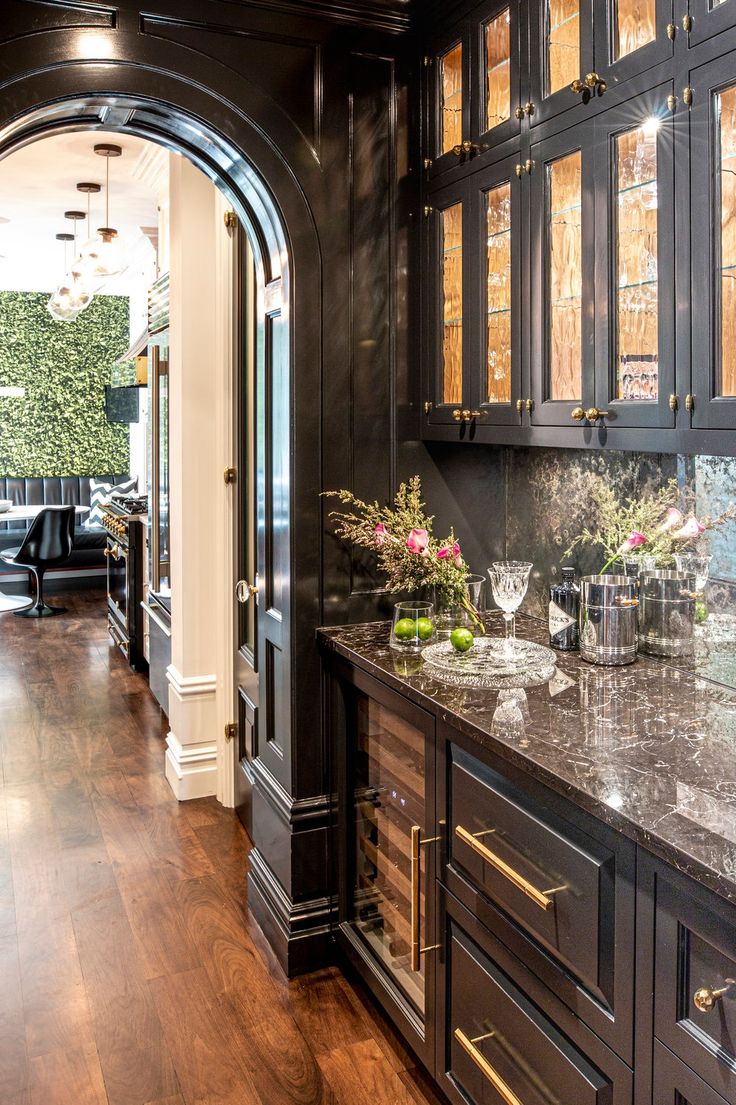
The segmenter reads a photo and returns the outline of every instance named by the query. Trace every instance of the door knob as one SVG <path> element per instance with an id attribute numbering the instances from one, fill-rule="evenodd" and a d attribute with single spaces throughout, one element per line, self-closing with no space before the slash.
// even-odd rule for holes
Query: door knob
<path id="1" fill-rule="evenodd" d="M 693 996 L 693 1001 L 699 1012 L 704 1013 L 710 1012 L 721 998 L 731 990 L 732 986 L 736 985 L 734 979 L 725 979 L 726 985 L 719 989 L 714 990 L 708 987 L 702 987 L 696 990 Z"/>
<path id="2" fill-rule="evenodd" d="M 245 580 L 241 579 L 236 583 L 235 592 L 237 600 L 240 604 L 245 604 L 249 601 L 251 597 L 257 596 L 258 589 L 256 585 L 250 584 Z"/>

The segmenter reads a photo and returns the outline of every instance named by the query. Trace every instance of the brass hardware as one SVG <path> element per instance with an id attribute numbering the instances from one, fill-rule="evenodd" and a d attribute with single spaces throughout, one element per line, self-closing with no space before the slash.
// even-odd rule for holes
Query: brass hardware
<path id="1" fill-rule="evenodd" d="M 693 91 L 692 87 L 688 86 L 683 89 L 683 101 L 687 106 L 691 106 L 693 102 Z"/>
<path id="2" fill-rule="evenodd" d="M 234 211 L 230 210 L 224 214 L 224 225 L 229 230 L 235 230 L 238 226 L 238 218 Z"/>
<path id="3" fill-rule="evenodd" d="M 234 467 L 226 467 L 223 472 L 224 481 L 226 485 L 235 484 L 237 477 L 237 469 Z"/>
<path id="4" fill-rule="evenodd" d="M 527 159 L 524 165 L 524 169 L 527 174 L 531 174 L 533 167 L 534 163 L 532 159 Z"/>
<path id="5" fill-rule="evenodd" d="M 462 143 L 462 149 L 465 154 L 472 152 L 473 148 L 473 143 L 469 139 L 465 139 Z"/>
<path id="6" fill-rule="evenodd" d="M 487 862 L 544 911 L 548 911 L 553 908 L 554 902 L 550 895 L 558 892 L 567 888 L 565 885 L 542 891 L 537 888 L 478 840 L 476 835 L 472 834 L 461 825 L 456 825 L 455 834 Z"/>
<path id="7" fill-rule="evenodd" d="M 529 397 L 526 401 L 525 405 L 527 412 L 532 413 L 534 406 L 534 400 Z"/>
<path id="8" fill-rule="evenodd" d="M 580 406 L 576 406 L 571 412 L 571 418 L 576 421 L 580 422 L 584 420 L 586 416 L 585 410 Z"/>
<path id="9" fill-rule="evenodd" d="M 457 1027 L 454 1032 L 454 1037 L 498 1093 L 506 1105 L 524 1105 L 519 1098 L 488 1061 L 482 1053 L 475 1045 L 474 1041 L 468 1037 Z M 475 1038 L 477 1042 L 494 1034 L 490 1033 L 483 1037 Z"/>
<path id="10" fill-rule="evenodd" d="M 471 420 L 483 417 L 484 412 L 480 410 L 470 410 L 469 415 L 470 420 Z"/>
<path id="11" fill-rule="evenodd" d="M 459 409 L 454 409 L 452 412 L 452 416 L 455 421 L 460 422 L 464 420 L 463 416 L 464 412 Z"/>
<path id="12" fill-rule="evenodd" d="M 600 419 L 607 417 L 609 413 L 608 411 L 604 411 L 594 406 L 592 406 L 586 410 L 585 415 L 589 421 L 594 422 Z"/>
<path id="13" fill-rule="evenodd" d="M 585 80 L 585 84 L 590 88 L 594 88 L 599 82 L 600 78 L 596 72 L 591 72 L 586 75 Z"/>
<path id="14" fill-rule="evenodd" d="M 250 584 L 245 580 L 241 579 L 236 583 L 235 590 L 236 599 L 240 604 L 245 604 L 249 601 L 251 597 L 256 597 L 258 592 L 258 585 Z"/>
<path id="15" fill-rule="evenodd" d="M 430 158 L 424 158 L 423 163 L 424 169 L 426 170 L 430 168 L 432 164 L 432 159 Z"/>
<path id="16" fill-rule="evenodd" d="M 432 60 L 430 56 L 426 55 L 423 58 L 423 66 L 428 67 L 432 64 Z"/>
<path id="17" fill-rule="evenodd" d="M 425 415 L 429 415 L 432 412 L 434 404 L 430 401 L 425 401 L 424 406 L 424 411 Z"/>
<path id="18" fill-rule="evenodd" d="M 421 826 L 414 825 L 411 830 L 411 970 L 415 972 L 420 970 L 422 955 L 438 949 L 440 945 L 434 945 L 421 947 L 420 917 L 420 897 L 421 869 L 420 848 L 440 840 L 439 836 L 421 839 Z"/>
<path id="19" fill-rule="evenodd" d="M 425 205 L 423 209 L 423 211 L 424 217 L 428 217 L 433 213 L 433 209 L 430 205 Z"/>
<path id="20" fill-rule="evenodd" d="M 719 989 L 714 990 L 707 987 L 702 987 L 696 990 L 693 996 L 693 1001 L 696 1008 L 700 1013 L 707 1014 L 713 1009 L 716 1003 L 736 985 L 736 980 L 728 978 L 725 981 L 726 985 Z"/>
<path id="21" fill-rule="evenodd" d="M 224 727 L 225 740 L 228 742 L 237 737 L 238 731 L 238 723 L 227 723 Z"/>
<path id="22" fill-rule="evenodd" d="M 463 409 L 461 412 L 463 422 L 469 422 L 472 416 L 472 412 L 468 409 Z"/>
<path id="23" fill-rule="evenodd" d="M 570 86 L 570 90 L 575 94 L 581 94 L 585 87 L 584 81 L 578 78 L 573 81 Z"/>
<path id="24" fill-rule="evenodd" d="M 672 111 L 675 109 L 677 102 L 677 96 L 673 94 L 670 94 L 667 99 L 667 105 L 669 110 Z"/>
<path id="25" fill-rule="evenodd" d="M 461 143 L 454 146 L 451 151 L 455 156 L 459 158 L 471 155 L 474 151 L 478 151 L 480 147 L 475 144 L 469 139 L 465 139 Z"/>
<path id="26" fill-rule="evenodd" d="M 683 30 L 689 33 L 692 29 L 693 19 L 691 15 L 688 14 L 682 17 L 682 24 Z"/>
<path id="27" fill-rule="evenodd" d="M 668 23 L 666 29 L 667 37 L 671 40 L 675 39 L 676 29 L 676 25 L 673 23 Z"/>
<path id="28" fill-rule="evenodd" d="M 535 111 L 535 106 L 533 102 L 530 101 L 525 104 L 524 109 L 525 114 L 529 117 L 533 115 Z"/>
<path id="29" fill-rule="evenodd" d="M 688 393 L 685 398 L 685 409 L 689 412 L 693 412 L 695 404 L 695 399 L 694 394 Z"/>
<path id="30" fill-rule="evenodd" d="M 468 423 L 474 419 L 483 417 L 484 412 L 480 410 L 461 409 L 457 408 L 452 411 L 452 416 L 455 421 L 459 423 Z"/>
<path id="31" fill-rule="evenodd" d="M 523 167 L 519 162 L 515 167 L 515 172 L 518 178 L 521 178 L 523 171 Z"/>
<path id="32" fill-rule="evenodd" d="M 103 551 L 103 556 L 108 557 L 112 554 L 110 549 L 106 547 Z"/>
<path id="33" fill-rule="evenodd" d="M 517 412 L 520 416 L 522 414 L 524 407 L 524 399 L 517 399 L 515 404 Z"/>
<path id="34" fill-rule="evenodd" d="M 669 409 L 673 412 L 677 411 L 679 407 L 679 400 L 677 394 L 672 394 L 669 396 L 668 403 Z"/>
<path id="35" fill-rule="evenodd" d="M 518 105 L 514 113 L 517 120 L 521 120 L 524 116 L 524 108 Z"/>

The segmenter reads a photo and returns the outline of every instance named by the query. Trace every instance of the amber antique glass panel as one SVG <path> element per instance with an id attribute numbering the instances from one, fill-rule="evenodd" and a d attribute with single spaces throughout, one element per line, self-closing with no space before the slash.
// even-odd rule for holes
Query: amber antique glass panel
<path id="1" fill-rule="evenodd" d="M 442 273 L 443 307 L 442 403 L 462 403 L 463 386 L 462 371 L 463 319 L 462 314 L 463 285 L 462 276 L 463 257 L 462 242 L 462 205 L 458 203 L 441 212 L 442 222 Z"/>
<path id="2" fill-rule="evenodd" d="M 546 59 L 546 94 L 550 95 L 567 86 L 574 80 L 581 76 L 580 53 L 580 0 L 548 0 L 547 6 Z"/>
<path id="3" fill-rule="evenodd" d="M 487 286 L 488 308 L 487 347 L 487 389 L 486 398 L 488 403 L 509 403 L 511 398 L 511 188 L 508 182 L 489 191 L 487 195 Z"/>
<path id="4" fill-rule="evenodd" d="M 580 150 L 547 165 L 548 321 L 548 343 L 549 399 L 554 400 L 580 400 L 582 388 L 582 156 Z"/>
<path id="5" fill-rule="evenodd" d="M 616 59 L 622 58 L 656 39 L 656 0 L 617 0 L 616 6 L 615 23 L 616 42 L 614 55 Z"/>
<path id="6" fill-rule="evenodd" d="M 506 8 L 487 24 L 485 29 L 487 106 L 486 129 L 490 129 L 509 119 L 511 115 L 510 39 L 510 10 Z"/>
<path id="7" fill-rule="evenodd" d="M 425 791 L 424 736 L 419 730 L 371 698 L 361 695 L 358 700 L 358 743 L 355 760 L 355 848 L 354 927 L 370 950 L 420 1012 L 424 1011 L 425 985 L 423 956 L 418 973 L 411 970 L 411 826 L 424 827 Z M 420 933 L 426 933 L 424 883 L 423 877 L 420 881 Z"/>
<path id="8" fill-rule="evenodd" d="M 721 293 L 720 298 L 721 392 L 722 396 L 736 396 L 736 85 L 718 94 L 717 98 L 720 144 L 720 204 L 721 208 L 720 225 L 720 270 Z"/>
<path id="9" fill-rule="evenodd" d="M 440 153 L 446 153 L 462 143 L 462 45 L 458 44 L 440 58 L 441 129 L 440 144 Z"/>
<path id="10" fill-rule="evenodd" d="M 658 324 L 657 159 L 657 120 L 618 136 L 615 141 L 617 196 L 616 270 L 617 280 L 616 326 L 617 330 L 617 398 L 627 400 L 655 401 L 658 397 L 658 359 L 659 347 Z"/>

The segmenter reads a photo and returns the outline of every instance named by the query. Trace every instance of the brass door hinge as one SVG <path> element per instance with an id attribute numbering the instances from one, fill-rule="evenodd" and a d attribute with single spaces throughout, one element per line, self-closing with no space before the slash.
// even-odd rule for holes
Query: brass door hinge
<path id="1" fill-rule="evenodd" d="M 685 398 L 685 409 L 689 412 L 693 412 L 695 404 L 695 399 L 694 394 L 688 393 Z"/>
<path id="2" fill-rule="evenodd" d="M 432 64 L 432 60 L 430 56 L 426 54 L 423 58 L 423 63 L 424 67 L 428 67 Z"/>
<path id="3" fill-rule="evenodd" d="M 223 472 L 223 476 L 225 484 L 228 485 L 236 483 L 237 477 L 237 469 L 234 467 L 226 467 Z"/>
<path id="4" fill-rule="evenodd" d="M 227 229 L 231 231 L 237 229 L 239 224 L 237 214 L 231 210 L 224 213 L 224 224 Z"/>
<path id="5" fill-rule="evenodd" d="M 520 398 L 516 400 L 515 406 L 517 412 L 520 416 L 522 414 L 524 407 L 524 400 Z"/>
<path id="6" fill-rule="evenodd" d="M 236 738 L 238 734 L 238 724 L 234 722 L 232 723 L 227 723 L 224 727 L 225 740 L 228 742 Z"/>
<path id="7" fill-rule="evenodd" d="M 692 30 L 693 20 L 691 15 L 687 14 L 682 17 L 682 26 L 684 31 L 688 33 Z"/>
<path id="8" fill-rule="evenodd" d="M 432 163 L 432 158 L 427 157 L 423 159 L 423 165 L 425 170 L 429 169 L 431 167 Z"/>
<path id="9" fill-rule="evenodd" d="M 423 209 L 423 213 L 425 218 L 430 216 L 433 211 L 433 207 L 429 205 L 425 205 Z"/>
<path id="10" fill-rule="evenodd" d="M 525 405 L 527 412 L 532 413 L 534 409 L 534 401 L 532 398 L 528 398 L 525 403 Z"/>
<path id="11" fill-rule="evenodd" d="M 424 409 L 424 414 L 428 416 L 432 411 L 434 406 L 432 401 L 425 401 L 423 409 Z"/>
<path id="12" fill-rule="evenodd" d="M 670 94 L 667 99 L 667 106 L 670 111 L 674 111 L 677 104 L 677 96 L 673 94 Z"/>
<path id="13" fill-rule="evenodd" d="M 691 106 L 693 102 L 693 91 L 692 87 L 688 86 L 683 89 L 683 101 L 687 106 Z"/>
<path id="14" fill-rule="evenodd" d="M 679 408 L 679 399 L 676 394 L 672 394 L 669 396 L 668 403 L 669 408 L 672 412 L 676 412 Z"/>
<path id="15" fill-rule="evenodd" d="M 667 31 L 667 37 L 671 40 L 675 39 L 676 31 L 676 25 L 673 23 L 668 23 L 666 31 Z"/>

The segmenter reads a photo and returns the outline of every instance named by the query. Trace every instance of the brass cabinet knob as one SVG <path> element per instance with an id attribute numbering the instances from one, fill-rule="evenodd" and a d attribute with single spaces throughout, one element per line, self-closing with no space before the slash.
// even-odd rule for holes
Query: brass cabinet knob
<path id="1" fill-rule="evenodd" d="M 534 114 L 535 110 L 535 106 L 533 102 L 529 101 L 524 105 L 524 111 L 527 116 L 530 117 Z"/>
<path id="2" fill-rule="evenodd" d="M 454 409 L 452 412 L 452 416 L 455 421 L 459 422 L 463 421 L 463 411 L 459 409 Z"/>
<path id="3" fill-rule="evenodd" d="M 570 86 L 570 90 L 575 94 L 581 94 L 585 86 L 584 82 L 578 78 L 573 81 Z"/>
<path id="4" fill-rule="evenodd" d="M 523 107 L 517 106 L 514 113 L 517 120 L 521 120 L 524 116 L 525 111 Z"/>
<path id="5" fill-rule="evenodd" d="M 600 419 L 607 417 L 609 413 L 608 411 L 604 411 L 594 406 L 592 406 L 585 411 L 585 416 L 588 421 L 594 422 Z"/>
<path id="6" fill-rule="evenodd" d="M 719 989 L 714 990 L 708 987 L 702 987 L 695 991 L 693 998 L 694 1005 L 698 1011 L 704 1014 L 709 1013 L 723 996 L 728 993 L 732 986 L 736 985 L 736 981 L 732 979 L 725 979 L 726 985 Z"/>
<path id="7" fill-rule="evenodd" d="M 576 406 L 571 412 L 571 418 L 578 422 L 583 421 L 586 417 L 586 413 L 584 409 L 580 406 Z"/>

